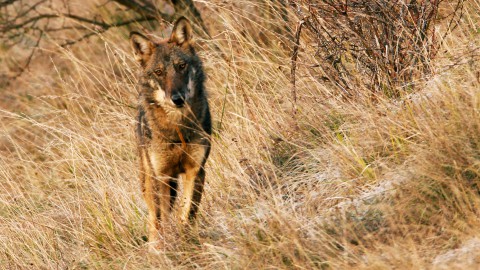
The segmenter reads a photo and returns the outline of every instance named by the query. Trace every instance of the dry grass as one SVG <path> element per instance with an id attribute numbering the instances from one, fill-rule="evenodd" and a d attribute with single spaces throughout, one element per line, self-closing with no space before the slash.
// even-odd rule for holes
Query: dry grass
<path id="1" fill-rule="evenodd" d="M 401 268 L 476 269 L 480 263 L 479 217 L 480 199 L 480 1 L 469 1 L 459 25 L 445 40 L 436 58 L 429 65 L 434 74 L 421 78 L 415 91 L 395 99 L 379 94 L 374 98 L 343 99 L 341 93 L 316 78 L 310 67 L 316 61 L 307 31 L 302 34 L 297 75 L 298 112 L 293 118 L 290 79 L 290 57 L 292 45 L 287 30 L 295 27 L 295 21 L 285 24 L 280 10 L 256 1 L 244 0 L 231 5 L 218 1 L 198 2 L 214 41 L 197 41 L 205 65 L 214 121 L 213 151 L 207 165 L 207 186 L 197 226 L 190 239 L 172 237 L 170 247 L 162 254 L 149 254 L 145 245 L 146 208 L 140 193 L 133 129 L 137 91 L 135 83 L 136 68 L 127 40 L 128 29 L 110 30 L 101 36 L 67 49 L 59 48 L 53 41 L 32 63 L 30 70 L 0 90 L 0 268 L 9 269 L 289 269 Z M 2 61 L 8 64 L 10 55 L 19 49 L 14 48 L 2 55 Z M 227 58 L 220 58 L 212 44 L 218 44 Z M 439 24 L 437 30 L 445 30 L 445 25 Z"/>

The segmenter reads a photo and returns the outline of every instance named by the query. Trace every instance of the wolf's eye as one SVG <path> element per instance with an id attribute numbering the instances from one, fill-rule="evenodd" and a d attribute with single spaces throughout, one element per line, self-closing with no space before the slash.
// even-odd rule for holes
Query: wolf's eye
<path id="1" fill-rule="evenodd" d="M 161 69 L 158 69 L 154 70 L 154 72 L 157 76 L 161 76 L 163 72 L 162 71 Z"/>
<path id="2" fill-rule="evenodd" d="M 180 65 L 179 63 L 179 69 L 182 70 L 186 67 L 186 64 L 185 63 L 181 63 Z"/>

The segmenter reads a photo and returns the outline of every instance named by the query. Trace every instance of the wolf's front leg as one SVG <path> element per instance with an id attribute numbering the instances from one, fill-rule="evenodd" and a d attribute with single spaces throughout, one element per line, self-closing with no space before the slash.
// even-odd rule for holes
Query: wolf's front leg
<path id="1" fill-rule="evenodd" d="M 150 179 L 146 182 L 144 195 L 148 210 L 149 245 L 152 251 L 157 251 L 163 249 L 165 245 L 165 235 L 168 230 L 167 226 L 168 226 L 169 215 L 171 211 L 170 204 L 170 189 L 169 182 L 170 177 L 160 177 L 146 176 Z"/>
<path id="2" fill-rule="evenodd" d="M 147 225 L 148 229 L 148 233 L 149 249 L 154 250 L 163 248 L 163 244 L 160 240 L 160 217 L 161 213 L 159 205 L 158 191 L 158 187 L 155 183 L 155 177 L 151 173 L 151 171 L 147 170 L 143 174 L 144 181 L 143 184 L 144 191 L 143 193 L 144 197 L 148 210 L 148 223 Z"/>
<path id="3" fill-rule="evenodd" d="M 183 179 L 183 189 L 181 210 L 180 217 L 182 223 L 186 224 L 190 221 L 194 220 L 202 197 L 205 175 L 205 171 L 203 167 L 197 166 L 199 167 L 191 168 L 187 169 L 185 175 L 185 179 Z"/>
<path id="4" fill-rule="evenodd" d="M 147 206 L 148 212 L 148 220 L 147 224 L 148 232 L 148 239 L 151 250 L 160 244 L 159 231 L 159 227 L 160 209 L 158 206 L 158 195 L 157 186 L 154 181 L 155 178 L 148 158 L 145 149 L 140 149 L 139 154 L 140 152 L 140 182 L 143 196 Z"/>
<path id="5" fill-rule="evenodd" d="M 148 155 L 144 152 L 142 153 L 143 169 L 141 175 L 144 179 L 144 183 L 143 187 L 144 191 L 144 196 L 148 209 L 149 250 L 154 251 L 158 251 L 164 249 L 165 245 L 165 238 L 171 209 L 170 202 L 171 190 L 170 183 L 172 178 L 171 170 L 167 167 L 162 165 L 165 163 L 159 154 L 151 148 Z"/>

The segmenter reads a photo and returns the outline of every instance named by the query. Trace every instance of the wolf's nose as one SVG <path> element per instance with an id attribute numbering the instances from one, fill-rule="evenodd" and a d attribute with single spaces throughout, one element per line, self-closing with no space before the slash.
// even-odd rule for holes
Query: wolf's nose
<path id="1" fill-rule="evenodd" d="M 184 99 L 181 95 L 177 94 L 173 94 L 171 99 L 174 104 L 178 107 L 182 107 L 184 104 Z"/>

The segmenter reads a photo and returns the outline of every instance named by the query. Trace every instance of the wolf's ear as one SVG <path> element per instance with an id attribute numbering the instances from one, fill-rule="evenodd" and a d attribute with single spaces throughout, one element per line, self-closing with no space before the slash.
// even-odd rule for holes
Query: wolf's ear
<path id="1" fill-rule="evenodd" d="M 190 42 L 192 38 L 192 27 L 189 21 L 189 20 L 182 16 L 175 22 L 170 39 L 170 42 L 175 42 L 176 44 L 181 46 L 182 44 Z"/>
<path id="2" fill-rule="evenodd" d="M 130 35 L 130 40 L 132 48 L 134 52 L 135 58 L 143 67 L 145 64 L 149 59 L 153 51 L 154 45 L 148 38 L 141 34 L 137 32 L 131 32 Z"/>

